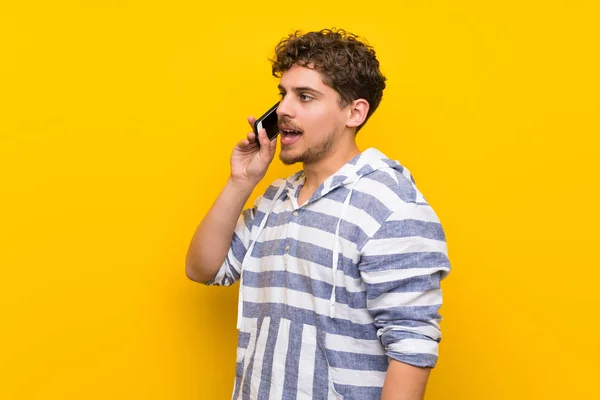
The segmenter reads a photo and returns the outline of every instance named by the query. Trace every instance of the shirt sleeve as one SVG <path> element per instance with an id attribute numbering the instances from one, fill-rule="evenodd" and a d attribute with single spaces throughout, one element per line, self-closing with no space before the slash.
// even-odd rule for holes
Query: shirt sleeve
<path id="1" fill-rule="evenodd" d="M 446 277 L 450 270 L 444 231 L 437 217 L 429 205 L 421 203 L 404 203 L 401 207 L 390 215 L 372 237 L 368 239 L 362 248 L 359 269 L 367 291 L 367 307 L 374 318 L 380 340 L 388 357 L 413 366 L 434 368 L 437 362 L 438 354 L 438 345 L 441 340 L 441 333 L 439 323 L 442 319 L 438 311 L 442 304 L 441 280 Z"/>
<path id="2" fill-rule="evenodd" d="M 213 278 L 209 281 L 204 285 L 224 286 L 228 286 L 239 280 L 242 266 L 242 262 L 246 254 L 250 242 L 252 226 L 255 218 L 258 201 L 258 198 L 253 208 L 245 209 L 240 216 L 237 223 L 234 231 L 230 248 L 223 263 Z"/>

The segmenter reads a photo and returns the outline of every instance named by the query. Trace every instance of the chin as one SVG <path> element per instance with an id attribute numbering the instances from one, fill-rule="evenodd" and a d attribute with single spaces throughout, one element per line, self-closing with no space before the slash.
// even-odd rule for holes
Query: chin
<path id="1" fill-rule="evenodd" d="M 291 165 L 295 164 L 299 162 L 303 162 L 303 155 L 301 154 L 294 154 L 294 152 L 290 149 L 286 150 L 281 151 L 279 157 L 282 162 L 286 165 Z"/>
<path id="2" fill-rule="evenodd" d="M 284 165 L 292 165 L 303 161 L 294 157 L 285 157 L 280 155 L 280 159 Z"/>

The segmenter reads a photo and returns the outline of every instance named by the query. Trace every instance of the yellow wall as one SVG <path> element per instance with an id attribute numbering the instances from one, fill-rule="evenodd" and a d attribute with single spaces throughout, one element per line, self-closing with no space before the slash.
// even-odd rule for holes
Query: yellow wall
<path id="1" fill-rule="evenodd" d="M 389 84 L 380 108 L 358 137 L 361 148 L 376 146 L 408 167 L 445 226 L 454 271 L 444 283 L 443 334 L 439 362 L 428 384 L 427 399 L 592 399 L 597 392 L 598 360 L 598 247 L 599 61 L 598 7 L 594 1 L 478 1 L 324 2 L 230 2 L 65 1 L 5 2 L 0 7 L 0 399 L 229 399 L 234 373 L 236 288 L 206 288 L 185 279 L 184 256 L 193 231 L 226 180 L 231 148 L 247 131 L 245 116 L 260 114 L 277 99 L 276 80 L 270 76 L 268 58 L 277 40 L 296 28 L 308 30 L 337 26 L 364 36 L 375 46 Z M 267 182 L 296 170 L 276 162 L 269 171 Z"/>

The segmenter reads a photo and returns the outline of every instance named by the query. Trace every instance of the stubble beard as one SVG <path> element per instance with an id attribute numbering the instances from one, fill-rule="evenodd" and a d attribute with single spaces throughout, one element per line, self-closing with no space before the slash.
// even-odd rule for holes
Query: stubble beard
<path id="1" fill-rule="evenodd" d="M 329 134 L 326 139 L 317 145 L 310 148 L 305 149 L 302 153 L 294 155 L 295 154 L 288 154 L 284 151 L 280 152 L 280 160 L 286 165 L 291 165 L 300 162 L 306 164 L 313 163 L 320 160 L 332 151 L 335 141 L 334 134 Z"/>

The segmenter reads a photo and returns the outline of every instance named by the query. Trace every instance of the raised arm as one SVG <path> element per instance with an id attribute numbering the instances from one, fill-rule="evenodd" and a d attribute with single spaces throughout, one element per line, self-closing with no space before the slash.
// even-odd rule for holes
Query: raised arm
<path id="1" fill-rule="evenodd" d="M 204 283 L 213 278 L 223 263 L 230 248 L 235 227 L 244 206 L 258 182 L 263 178 L 274 157 L 276 146 L 276 139 L 270 142 L 264 129 L 259 132 L 260 149 L 257 145 L 254 132 L 248 133 L 247 139 L 239 142 L 234 148 L 231 158 L 231 174 L 225 186 L 216 200 L 195 231 L 186 256 L 186 274 L 190 280 Z M 249 117 L 248 121 L 252 127 L 255 118 Z"/>

